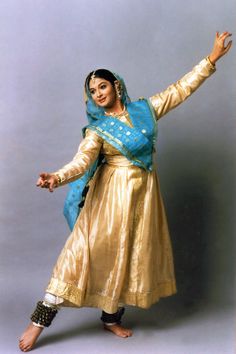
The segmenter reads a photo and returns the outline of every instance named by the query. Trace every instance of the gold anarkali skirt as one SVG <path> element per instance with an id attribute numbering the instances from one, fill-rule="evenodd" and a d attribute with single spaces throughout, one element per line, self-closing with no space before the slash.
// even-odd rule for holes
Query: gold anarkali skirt
<path id="1" fill-rule="evenodd" d="M 149 307 L 161 297 L 168 296 L 176 292 L 172 253 L 167 223 L 156 172 L 148 172 L 143 169 L 133 165 L 114 148 L 107 144 L 103 150 L 107 162 L 99 167 L 90 183 L 89 189 L 84 206 L 70 235 L 55 265 L 52 276 L 46 291 L 64 299 L 63 306 L 90 307 L 98 307 L 109 313 L 116 313 L 119 303 L 145 308 Z"/>

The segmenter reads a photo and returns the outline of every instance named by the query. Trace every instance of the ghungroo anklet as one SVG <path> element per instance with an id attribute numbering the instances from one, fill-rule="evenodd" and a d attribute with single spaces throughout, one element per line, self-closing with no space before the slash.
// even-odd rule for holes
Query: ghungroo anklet
<path id="1" fill-rule="evenodd" d="M 39 301 L 37 304 L 36 308 L 31 317 L 32 322 L 36 325 L 45 326 L 43 327 L 48 327 L 50 326 L 52 321 L 56 315 L 58 311 L 56 307 L 51 307 L 44 305 L 43 301 Z"/>

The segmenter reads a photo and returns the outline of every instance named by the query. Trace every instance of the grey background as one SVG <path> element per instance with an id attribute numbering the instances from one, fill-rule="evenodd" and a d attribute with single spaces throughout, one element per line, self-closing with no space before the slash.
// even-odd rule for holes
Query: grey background
<path id="1" fill-rule="evenodd" d="M 88 72 L 99 67 L 111 69 L 124 77 L 132 100 L 142 96 L 148 97 L 164 89 L 187 72 L 204 57 L 210 53 L 216 30 L 235 32 L 235 5 L 233 0 L 220 1 L 208 0 L 189 1 L 119 0 L 113 1 L 57 0 L 1 0 L 0 5 L 0 71 L 1 191 L 1 274 L 1 353 L 17 353 L 17 339 L 26 325 L 37 300 L 42 298 L 54 263 L 70 232 L 62 215 L 63 202 L 67 191 L 66 186 L 52 194 L 34 187 L 39 172 L 56 170 L 72 158 L 81 139 L 81 129 L 86 123 L 83 96 L 83 82 Z M 230 53 L 217 64 L 217 72 L 186 102 L 160 121 L 158 147 L 158 171 L 170 227 L 175 259 L 178 294 L 172 298 L 164 299 L 147 311 L 128 307 L 125 324 L 134 328 L 134 336 L 125 341 L 101 330 L 100 311 L 96 309 L 63 309 L 53 326 L 44 333 L 35 350 L 40 353 L 78 353 L 85 350 L 89 353 L 156 353 L 165 354 L 234 353 L 234 320 L 235 190 L 235 47 Z"/>

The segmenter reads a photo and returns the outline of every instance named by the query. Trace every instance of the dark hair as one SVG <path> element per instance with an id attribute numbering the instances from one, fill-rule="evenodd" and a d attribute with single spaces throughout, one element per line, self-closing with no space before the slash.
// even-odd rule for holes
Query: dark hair
<path id="1" fill-rule="evenodd" d="M 104 79 L 110 82 L 114 88 L 115 84 L 114 83 L 117 79 L 114 75 L 113 73 L 106 69 L 99 69 L 91 72 L 90 72 L 85 81 L 85 87 L 89 88 L 89 84 L 92 76 L 94 75 L 95 78 L 99 78 Z"/>

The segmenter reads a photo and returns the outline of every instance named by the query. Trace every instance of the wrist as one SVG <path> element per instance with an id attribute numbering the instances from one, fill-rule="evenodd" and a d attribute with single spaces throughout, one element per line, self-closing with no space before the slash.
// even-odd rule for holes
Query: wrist
<path id="1" fill-rule="evenodd" d="M 211 53 L 208 57 L 209 60 L 214 67 L 216 63 L 216 62 L 219 58 L 215 56 L 215 55 Z"/>
<path id="2" fill-rule="evenodd" d="M 54 175 L 56 178 L 58 187 L 62 182 L 62 179 L 58 173 L 55 173 Z"/>

